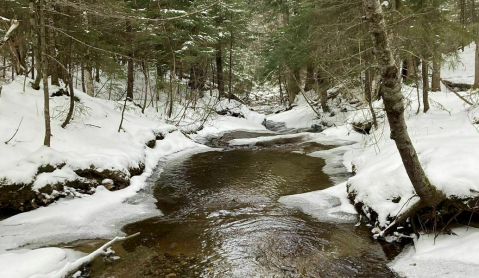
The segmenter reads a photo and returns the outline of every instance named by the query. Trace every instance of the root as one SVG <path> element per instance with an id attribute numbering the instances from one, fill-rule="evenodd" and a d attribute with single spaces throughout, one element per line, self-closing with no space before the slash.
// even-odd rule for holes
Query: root
<path id="1" fill-rule="evenodd" d="M 418 211 L 427 206 L 422 202 L 424 201 L 419 200 L 404 212 L 396 216 L 396 218 L 385 230 L 381 232 L 381 236 L 385 237 L 386 236 L 390 235 L 395 231 L 398 226 L 399 225 L 407 221 L 407 219 L 411 217 L 412 218 L 416 213 Z"/>

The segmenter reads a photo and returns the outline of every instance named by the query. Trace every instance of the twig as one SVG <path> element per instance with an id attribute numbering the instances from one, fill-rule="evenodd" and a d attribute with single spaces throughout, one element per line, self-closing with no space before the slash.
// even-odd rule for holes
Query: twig
<path id="1" fill-rule="evenodd" d="M 459 216 L 462 211 L 463 210 L 459 210 L 446 224 L 441 230 L 441 231 L 436 234 L 434 238 L 434 244 L 436 239 L 445 229 L 455 218 Z"/>
<path id="2" fill-rule="evenodd" d="M 23 119 L 23 117 L 22 117 L 20 122 L 14 134 L 10 139 L 5 142 L 5 144 L 8 144 L 16 135 L 22 123 Z"/>

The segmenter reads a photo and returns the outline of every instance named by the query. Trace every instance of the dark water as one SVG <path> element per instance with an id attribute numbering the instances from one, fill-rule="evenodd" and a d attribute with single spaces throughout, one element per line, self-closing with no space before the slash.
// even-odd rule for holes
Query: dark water
<path id="1" fill-rule="evenodd" d="M 166 166 L 156 183 L 154 193 L 158 208 L 166 215 L 128 225 L 123 230 L 128 234 L 141 232 L 140 236 L 122 243 L 121 258 L 106 268 L 102 266 L 100 271 L 92 272 L 91 277 L 165 277 L 165 273 L 173 273 L 180 277 L 394 277 L 384 265 L 398 252 L 394 245 L 383 245 L 370 239 L 370 232 L 365 228 L 358 228 L 351 224 L 336 224 L 320 222 L 295 209 L 289 208 L 276 201 L 282 196 L 323 189 L 332 185 L 328 176 L 322 172 L 323 160 L 292 152 L 287 148 L 264 149 L 238 149 L 220 152 L 208 152 L 173 161 Z"/>

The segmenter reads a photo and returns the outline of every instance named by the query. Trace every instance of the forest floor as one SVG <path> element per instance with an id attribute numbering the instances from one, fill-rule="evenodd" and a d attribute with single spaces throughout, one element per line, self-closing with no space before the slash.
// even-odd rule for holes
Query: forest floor
<path id="1" fill-rule="evenodd" d="M 129 223 L 161 215 L 148 188 L 148 178 L 170 159 L 188 152 L 201 152 L 211 150 L 201 143 L 205 140 L 235 130 L 243 130 L 268 132 L 262 122 L 272 123 L 278 132 L 308 131 L 315 123 L 327 128 L 323 132 L 314 134 L 274 135 L 260 139 L 241 139 L 232 141 L 231 145 L 251 145 L 286 140 L 299 136 L 312 142 L 339 145 L 334 149 L 308 154 L 324 158 L 328 164 L 322 171 L 333 173 L 344 167 L 355 175 L 346 181 L 337 180 L 337 185 L 327 190 L 282 197 L 279 202 L 300 208 L 306 213 L 322 219 L 333 219 L 356 212 L 348 199 L 348 192 L 354 194 L 354 202 L 363 204 L 363 213 L 377 213 L 377 228 L 389 225 L 391 217 L 417 200 L 393 141 L 389 137 L 389 128 L 382 111 L 380 102 L 376 103 L 380 127 L 367 136 L 353 131 L 352 123 L 369 119 L 367 109 L 347 106 L 319 119 L 301 96 L 292 110 L 266 116 L 238 104 L 226 102 L 217 103 L 218 110 L 233 110 L 243 114 L 245 118 L 215 115 L 197 134 L 188 135 L 184 131 L 202 126 L 191 113 L 181 118 L 179 127 L 165 122 L 152 107 L 143 114 L 134 104 L 128 104 L 122 130 L 118 132 L 123 103 L 92 98 L 79 91 L 75 92 L 79 100 L 74 121 L 65 130 L 60 127 L 68 102 L 68 97 L 63 96 L 51 98 L 53 118 L 52 148 L 42 147 L 43 137 L 42 92 L 23 88 L 24 79 L 20 77 L 4 86 L 0 101 L 0 141 L 6 142 L 15 134 L 14 138 L 6 144 L 0 143 L 0 189 L 10 192 L 9 185 L 18 190 L 27 187 L 35 193 L 33 202 L 21 203 L 2 198 L 2 206 L 18 210 L 33 210 L 15 215 L 0 222 L 0 277 L 53 277 L 61 274 L 75 261 L 84 254 L 65 248 L 41 248 L 65 242 L 96 238 L 111 238 L 122 233 L 120 228 Z M 468 105 L 443 86 L 442 92 L 431 93 L 431 110 L 426 113 L 419 111 L 416 88 L 404 86 L 404 94 L 408 96 L 406 115 L 409 131 L 423 166 L 431 182 L 450 197 L 474 198 L 479 190 L 479 170 L 479 136 L 477 124 L 479 109 Z M 405 277 L 476 277 L 479 272 L 479 229 L 457 225 L 446 234 L 441 234 L 434 241 L 434 235 L 423 235 L 418 239 L 390 264 L 392 270 Z M 443 80 L 470 82 L 473 47 L 468 47 L 460 56 L 462 63 L 457 69 L 444 68 L 442 73 Z M 466 92 L 459 92 L 463 97 L 471 99 L 477 97 Z M 340 199 L 339 205 L 331 206 L 330 198 Z M 210 103 L 213 98 L 207 97 L 202 101 Z M 372 233 L 378 233 L 376 227 L 372 226 Z"/>

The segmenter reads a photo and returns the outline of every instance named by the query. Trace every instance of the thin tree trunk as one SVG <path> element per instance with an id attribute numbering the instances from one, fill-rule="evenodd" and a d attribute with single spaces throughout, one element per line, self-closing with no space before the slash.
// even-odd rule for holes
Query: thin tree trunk
<path id="1" fill-rule="evenodd" d="M 49 50 L 50 56 L 51 56 L 56 59 L 57 59 L 56 51 L 55 34 L 54 30 L 50 28 L 47 33 L 48 34 L 49 42 Z M 49 63 L 50 74 L 51 78 L 51 84 L 56 86 L 60 86 L 59 80 L 58 67 L 56 63 L 52 62 L 53 63 Z M 49 24 L 50 26 L 54 26 L 54 5 L 53 1 L 50 1 L 48 9 L 52 12 L 48 19 L 49 19 Z"/>
<path id="2" fill-rule="evenodd" d="M 231 99 L 233 98 L 232 83 L 232 61 L 233 43 L 233 34 L 231 34 L 230 48 L 229 59 L 229 99 Z"/>
<path id="3" fill-rule="evenodd" d="M 41 68 L 42 68 L 41 62 L 41 58 L 39 54 L 40 37 L 40 33 L 37 26 L 36 21 L 35 15 L 36 13 L 36 9 L 35 0 L 30 0 L 29 9 L 30 7 L 30 21 L 32 36 L 32 47 L 33 55 L 32 64 L 34 64 L 37 72 L 36 78 L 34 78 L 32 74 L 32 79 L 34 79 L 34 83 L 32 84 L 32 88 L 36 90 L 40 90 L 40 85 L 42 74 Z M 36 59 L 36 65 L 34 62 Z"/>
<path id="4" fill-rule="evenodd" d="M 47 51 L 46 44 L 47 46 L 46 37 L 45 16 L 45 12 L 47 4 L 46 4 L 45 0 L 40 0 L 40 26 L 41 24 L 40 32 L 42 60 L 42 67 L 44 98 L 44 110 L 45 132 L 44 145 L 50 148 L 51 130 L 50 122 L 49 105 L 48 68 Z"/>
<path id="5" fill-rule="evenodd" d="M 428 62 L 424 59 L 422 59 L 422 69 L 423 89 L 423 99 L 424 113 L 425 113 L 430 109 L 429 102 L 429 97 L 428 99 L 429 91 L 429 87 L 428 68 Z"/>
<path id="6" fill-rule="evenodd" d="M 441 53 L 436 53 L 436 57 L 433 58 L 433 66 L 431 90 L 433 92 L 437 92 L 441 91 L 441 84 L 440 80 L 441 72 Z"/>
<path id="7" fill-rule="evenodd" d="M 367 69 L 365 72 L 365 98 L 368 103 L 372 117 L 374 127 L 376 130 L 378 126 L 376 114 L 374 110 L 373 104 L 372 87 L 372 82 L 371 69 Z"/>
<path id="8" fill-rule="evenodd" d="M 476 46 L 475 55 L 475 75 L 473 88 L 476 89 L 478 89 L 479 87 L 479 40 L 476 40 L 475 42 Z"/>
<path id="9" fill-rule="evenodd" d="M 299 94 L 301 90 L 300 86 L 300 72 L 299 68 L 294 70 L 288 70 L 288 75 L 287 84 L 288 90 L 287 88 L 289 108 L 290 107 L 291 107 L 295 100 L 297 95 Z"/>
<path id="10" fill-rule="evenodd" d="M 307 92 L 313 89 L 314 89 L 315 80 L 314 75 L 314 66 L 308 64 L 306 71 L 306 79 L 305 84 L 304 91 Z"/>
<path id="11" fill-rule="evenodd" d="M 131 21 L 127 21 L 126 23 L 126 27 L 128 46 L 129 49 L 127 65 L 127 98 L 130 98 L 133 102 L 134 94 L 134 72 L 133 55 L 133 51 L 132 32 L 132 28 Z"/>
<path id="12" fill-rule="evenodd" d="M 149 70 L 146 63 L 144 61 L 142 64 L 143 72 L 145 80 L 145 89 L 144 100 L 142 109 L 142 113 L 144 114 L 146 107 L 148 94 L 149 82 L 149 73 L 148 75 Z"/>
<path id="13" fill-rule="evenodd" d="M 85 65 L 83 60 L 81 62 L 81 79 L 82 91 L 84 92 L 88 91 L 86 90 L 85 77 Z"/>
<path id="14" fill-rule="evenodd" d="M 329 87 L 329 78 L 323 76 L 323 73 L 320 67 L 317 71 L 316 76 L 316 81 L 318 93 L 320 97 L 321 106 L 323 111 L 323 113 L 329 112 L 330 110 L 328 105 L 327 104 L 328 96 L 327 91 Z"/>
<path id="15" fill-rule="evenodd" d="M 283 88 L 282 84 L 281 71 L 279 71 L 278 74 L 278 80 L 280 92 L 280 102 L 283 106 L 284 102 Z"/>
<path id="16" fill-rule="evenodd" d="M 400 79 L 398 77 L 398 68 L 389 44 L 387 29 L 381 4 L 379 0 L 363 0 L 370 31 L 373 41 L 374 51 L 382 76 L 382 84 L 381 89 L 385 108 L 391 131 L 391 137 L 395 142 L 410 180 L 417 194 L 420 198 L 420 202 L 399 216 L 396 222 L 398 223 L 404 221 L 412 214 L 424 204 L 430 206 L 436 206 L 445 199 L 445 195 L 429 182 L 423 169 L 419 161 L 416 151 L 408 134 L 407 127 L 404 116 L 404 106 L 403 101 L 404 97 L 401 91 Z"/>
<path id="17" fill-rule="evenodd" d="M 417 66 L 415 65 L 414 58 L 411 54 L 408 54 L 407 57 L 406 61 L 407 65 L 407 76 L 406 83 L 409 84 L 413 82 L 414 82 L 417 77 Z"/>
<path id="18" fill-rule="evenodd" d="M 218 43 L 217 46 L 216 56 L 217 76 L 217 80 L 219 96 L 220 98 L 224 96 L 225 95 L 224 76 L 223 71 L 222 52 L 222 47 L 220 43 Z"/>
<path id="19" fill-rule="evenodd" d="M 87 55 L 85 58 L 86 62 L 85 71 L 86 92 L 89 96 L 94 97 L 94 87 L 92 73 L 92 69 L 91 62 L 87 60 L 91 59 L 90 58 L 87 53 Z"/>

